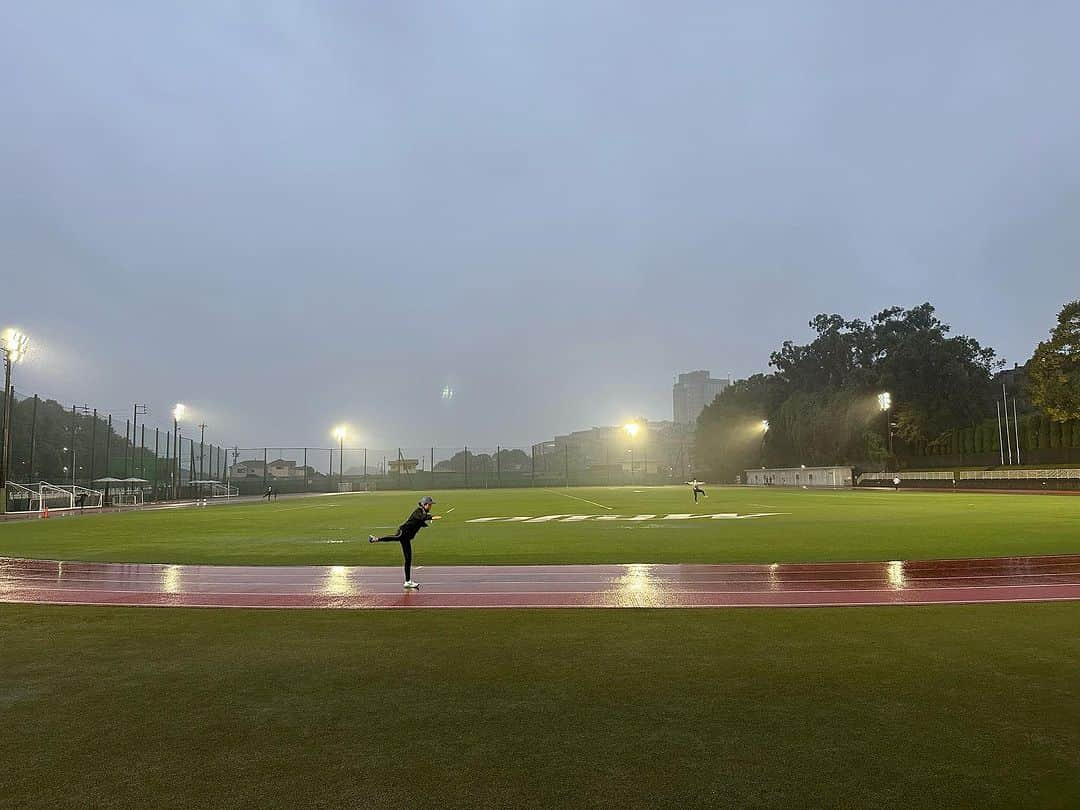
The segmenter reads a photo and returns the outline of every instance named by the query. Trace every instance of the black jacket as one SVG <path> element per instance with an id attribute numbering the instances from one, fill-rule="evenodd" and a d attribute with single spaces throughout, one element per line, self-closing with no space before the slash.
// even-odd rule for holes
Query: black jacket
<path id="1" fill-rule="evenodd" d="M 413 537 L 421 529 L 427 526 L 434 517 L 428 512 L 418 506 L 400 527 L 401 533 L 406 536 Z"/>

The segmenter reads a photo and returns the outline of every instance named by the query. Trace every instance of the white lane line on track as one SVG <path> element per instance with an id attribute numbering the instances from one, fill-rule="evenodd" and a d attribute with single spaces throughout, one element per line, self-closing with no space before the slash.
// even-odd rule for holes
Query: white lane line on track
<path id="1" fill-rule="evenodd" d="M 903 607 L 907 608 L 942 605 L 992 604 L 1007 603 L 1039 603 L 1077 600 L 1073 597 L 1044 596 L 1017 598 L 1009 597 L 937 601 L 841 602 L 746 602 L 707 604 L 543 604 L 439 604 L 414 602 L 405 604 L 337 605 L 318 606 L 306 605 L 264 605 L 256 604 L 224 605 L 217 603 L 189 603 L 101 602 L 66 600 L 9 600 L 9 604 L 26 604 L 99 607 L 218 609 L 267 610 L 465 610 L 573 609 L 586 610 L 655 609 L 800 608 L 855 607 Z"/>
<path id="2" fill-rule="evenodd" d="M 522 574 L 523 579 L 513 579 L 512 575 L 490 578 L 477 576 L 452 580 L 426 580 L 427 584 L 450 585 L 478 582 L 511 583 L 518 581 L 528 584 L 577 585 L 617 585 L 626 575 L 614 576 L 604 579 L 537 578 Z M 83 583 L 94 584 L 127 584 L 132 585 L 160 583 L 160 576 L 140 578 L 83 578 L 66 575 L 59 581 L 55 576 L 13 577 L 0 576 L 0 585 L 17 586 L 27 584 L 37 588 L 37 583 L 79 585 Z M 984 574 L 905 577 L 905 583 L 925 583 L 943 581 L 1044 578 L 1051 577 L 1072 577 L 1080 585 L 1080 568 L 1074 571 Z M 239 577 L 193 579 L 191 585 L 217 585 L 240 584 L 254 587 L 287 584 L 308 584 L 315 588 L 324 587 L 327 578 L 303 578 L 296 582 L 280 579 L 249 579 Z M 768 584 L 771 578 L 764 574 L 755 578 L 727 579 L 695 579 L 691 577 L 682 577 L 677 580 L 657 578 L 657 585 L 665 586 L 675 582 L 709 585 Z M 849 583 L 880 582 L 885 576 L 866 577 L 808 578 L 804 583 Z M 400 576 L 388 576 L 375 579 L 361 578 L 352 579 L 351 583 L 358 586 L 367 585 L 395 584 Z M 787 584 L 798 584 L 800 580 L 782 580 Z"/>
<path id="3" fill-rule="evenodd" d="M 610 511 L 614 508 L 590 500 L 566 493 L 548 489 L 544 489 L 543 491 L 584 502 Z"/>
<path id="4" fill-rule="evenodd" d="M 402 595 L 401 589 L 351 594 L 300 592 L 204 591 L 165 592 L 157 591 L 93 589 L 35 588 L 30 590 L 40 593 L 68 593 L 130 595 L 135 594 L 179 600 L 189 596 L 268 598 L 317 597 L 321 599 L 367 599 Z M 884 588 L 848 589 L 851 594 L 889 594 L 909 597 L 927 593 L 941 593 L 974 590 L 985 590 L 1004 593 L 1018 589 L 1051 588 L 1077 588 L 1077 594 L 1074 598 L 1080 599 L 1080 583 L 1047 583 L 1014 585 L 979 585 L 944 587 L 926 587 L 898 589 Z M 653 598 L 640 592 L 626 593 L 618 589 L 576 591 L 524 590 L 502 591 L 464 591 L 442 590 L 421 595 L 440 597 L 521 596 L 526 595 L 615 597 L 648 599 Z M 737 589 L 731 590 L 665 590 L 665 594 L 677 596 L 703 596 L 737 594 L 783 595 L 806 594 L 836 594 L 840 589 L 786 589 L 782 591 Z M 0 604 L 9 596 L 20 592 L 16 589 L 0 594 Z M 427 583 L 425 587 L 431 588 L 432 583 Z"/>
<path id="5" fill-rule="evenodd" d="M 346 568 L 348 572 L 367 577 L 391 576 L 400 565 L 370 566 L 321 566 L 257 567 L 201 565 L 129 564 L 105 563 L 106 568 L 138 567 L 146 569 L 137 573 L 136 577 L 157 578 L 170 569 L 180 568 L 182 576 L 229 577 L 253 574 L 266 579 L 318 578 L 327 576 L 333 568 Z M 489 578 L 494 570 L 503 578 L 563 577 L 595 574 L 601 576 L 600 569 L 608 571 L 610 576 L 626 576 L 629 565 L 505 566 L 449 566 L 466 572 L 472 576 Z M 981 575 L 1024 576 L 1042 569 L 1063 567 L 1067 570 L 1045 571 L 1041 573 L 1080 573 L 1080 563 L 1049 561 L 1020 566 L 1018 570 L 1010 570 L 991 563 L 958 567 L 962 574 L 954 574 L 947 568 L 929 572 L 905 569 L 905 578 L 964 576 L 973 576 L 987 570 L 1002 573 Z M 66 563 L 62 573 L 31 568 L 17 571 L 0 560 L 0 579 L 15 577 L 46 578 L 98 577 L 96 563 Z M 843 573 L 865 574 L 869 565 L 874 572 L 886 570 L 878 563 L 829 565 L 782 564 L 774 571 L 785 576 L 812 574 Z M 727 574 L 771 576 L 775 573 L 767 566 L 718 564 Z M 680 564 L 656 563 L 641 563 L 658 572 L 662 579 L 667 568 L 681 568 Z M 714 576 L 712 571 L 678 571 L 677 577 Z M 448 566 L 418 566 L 413 569 L 432 571 Z M 81 570 L 88 564 L 94 573 Z M 689 567 L 711 567 L 693 564 Z"/>

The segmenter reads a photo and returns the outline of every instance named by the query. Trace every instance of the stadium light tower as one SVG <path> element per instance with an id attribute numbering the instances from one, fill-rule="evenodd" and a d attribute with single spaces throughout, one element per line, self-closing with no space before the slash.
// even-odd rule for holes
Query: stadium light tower
<path id="1" fill-rule="evenodd" d="M 339 441 L 339 484 L 343 479 L 343 442 L 347 432 L 345 425 L 339 425 L 334 429 L 333 434 Z"/>
<path id="2" fill-rule="evenodd" d="M 631 445 L 628 451 L 630 458 L 630 479 L 632 484 L 634 477 L 634 458 L 633 441 L 637 436 L 640 431 L 640 425 L 636 422 L 631 422 L 624 425 L 624 430 L 631 441 Z"/>
<path id="3" fill-rule="evenodd" d="M 5 514 L 7 505 L 7 481 L 11 458 L 10 445 L 10 432 L 11 412 L 13 408 L 13 390 L 11 381 L 12 367 L 24 358 L 29 348 L 29 339 L 26 334 L 10 328 L 0 334 L 0 349 L 3 353 L 4 361 L 3 418 L 0 427 L 0 436 L 2 443 L 0 450 L 0 514 Z"/>
<path id="4" fill-rule="evenodd" d="M 881 392 L 877 397 L 880 411 L 884 412 L 886 417 L 887 441 L 888 450 L 890 457 L 893 453 L 893 427 L 891 417 L 892 398 L 890 392 Z"/>
<path id="5" fill-rule="evenodd" d="M 174 423 L 175 473 L 174 482 L 174 498 L 179 498 L 181 463 L 181 457 L 179 441 L 179 424 L 184 415 L 186 408 L 183 404 L 177 403 L 174 407 L 173 411 Z"/>
<path id="6" fill-rule="evenodd" d="M 764 470 L 764 448 L 766 436 L 770 428 L 769 420 L 765 419 L 760 421 L 761 439 L 759 449 L 759 459 L 760 465 Z"/>

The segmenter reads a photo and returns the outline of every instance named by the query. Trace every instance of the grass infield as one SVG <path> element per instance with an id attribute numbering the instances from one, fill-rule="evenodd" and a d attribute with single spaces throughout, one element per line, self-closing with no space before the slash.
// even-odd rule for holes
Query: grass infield
<path id="1" fill-rule="evenodd" d="M 914 559 L 1075 553 L 1080 551 L 1080 497 L 949 493 L 709 488 L 710 497 L 694 507 L 688 487 L 623 488 L 472 490 L 435 493 L 438 512 L 455 508 L 445 519 L 422 531 L 413 548 L 419 565 L 502 564 L 773 562 Z M 395 546 L 368 546 L 367 533 L 390 533 L 404 519 L 421 493 L 389 492 L 153 512 L 149 511 L 0 523 L 0 556 L 128 562 L 164 562 L 180 564 L 263 564 L 400 565 L 400 550 Z M 749 520 L 661 520 L 475 524 L 471 518 L 560 515 L 620 516 L 781 512 Z"/>
<path id="2" fill-rule="evenodd" d="M 1076 807 L 1080 799 L 1080 603 L 916 608 L 772 610 L 342 612 L 68 608 L 0 605 L 0 807 L 333 807 L 672 806 Z"/>

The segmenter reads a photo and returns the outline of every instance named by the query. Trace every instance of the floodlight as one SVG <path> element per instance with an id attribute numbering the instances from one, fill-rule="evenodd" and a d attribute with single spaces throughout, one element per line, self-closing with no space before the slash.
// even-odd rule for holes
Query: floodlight
<path id="1" fill-rule="evenodd" d="M 891 395 L 888 391 L 878 394 L 877 398 L 880 410 L 885 411 L 889 410 L 891 407 Z"/>
<path id="2" fill-rule="evenodd" d="M 629 423 L 624 425 L 624 429 L 630 438 L 634 438 L 638 433 L 641 427 L 636 423 Z"/>
<path id="3" fill-rule="evenodd" d="M 3 332 L 3 341 L 5 345 L 5 352 L 10 363 L 14 364 L 20 361 L 27 353 L 29 346 L 29 337 L 25 334 L 13 328 L 9 328 Z"/>
<path id="4" fill-rule="evenodd" d="M 334 428 L 333 433 L 334 437 L 338 439 L 342 441 L 346 434 L 346 428 L 343 426 L 338 426 Z"/>
<path id="5" fill-rule="evenodd" d="M 770 425 L 769 420 L 766 419 L 761 421 L 761 429 L 763 433 L 768 432 Z"/>
<path id="6" fill-rule="evenodd" d="M 178 422 L 181 421 L 185 412 L 186 408 L 183 404 L 177 403 L 174 408 L 173 411 L 174 420 Z"/>

